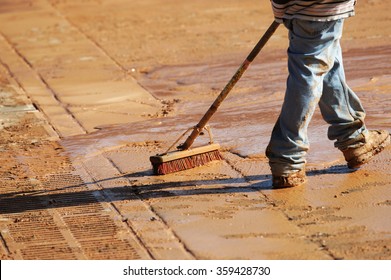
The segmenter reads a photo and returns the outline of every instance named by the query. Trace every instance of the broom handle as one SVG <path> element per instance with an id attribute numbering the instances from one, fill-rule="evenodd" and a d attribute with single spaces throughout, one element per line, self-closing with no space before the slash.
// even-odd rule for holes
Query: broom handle
<path id="1" fill-rule="evenodd" d="M 185 142 L 177 147 L 177 148 L 181 150 L 185 150 L 191 147 L 196 138 L 201 132 L 207 123 L 211 118 L 217 110 L 220 105 L 241 77 L 248 67 L 268 41 L 274 33 L 280 24 L 274 20 L 273 22 L 261 38 L 248 56 L 241 65 L 228 83 L 205 114 L 199 122 L 194 128 L 192 132 L 188 137 Z"/>

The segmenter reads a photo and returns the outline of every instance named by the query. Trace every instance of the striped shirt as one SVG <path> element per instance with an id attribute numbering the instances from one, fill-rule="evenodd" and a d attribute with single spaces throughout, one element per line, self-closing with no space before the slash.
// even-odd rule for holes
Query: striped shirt
<path id="1" fill-rule="evenodd" d="M 354 7 L 357 0 L 271 0 L 274 14 L 276 21 L 281 23 L 285 19 L 299 18 L 300 19 L 314 21 L 324 21 L 335 20 L 352 16 L 354 15 Z"/>

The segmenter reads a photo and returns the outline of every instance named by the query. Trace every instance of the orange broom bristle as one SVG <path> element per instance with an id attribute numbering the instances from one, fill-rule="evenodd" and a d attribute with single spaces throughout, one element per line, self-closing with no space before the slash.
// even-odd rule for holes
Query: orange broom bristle
<path id="1" fill-rule="evenodd" d="M 154 174 L 158 175 L 162 175 L 172 173 L 189 169 L 207 164 L 209 162 L 217 160 L 222 160 L 223 158 L 218 149 L 213 151 L 207 152 L 186 157 L 165 162 L 152 163 L 153 169 Z"/>

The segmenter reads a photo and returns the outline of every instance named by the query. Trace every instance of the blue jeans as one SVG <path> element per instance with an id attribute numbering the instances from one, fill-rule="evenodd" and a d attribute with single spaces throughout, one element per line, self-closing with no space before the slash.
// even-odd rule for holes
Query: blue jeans
<path id="1" fill-rule="evenodd" d="M 289 31 L 288 67 L 289 73 L 286 92 L 280 115 L 274 127 L 266 152 L 273 175 L 277 176 L 286 175 L 304 169 L 306 162 L 305 156 L 309 148 L 307 129 L 316 107 L 319 105 L 324 120 L 330 125 L 328 131 L 328 138 L 335 141 L 335 146 L 341 150 L 362 145 L 365 137 L 368 132 L 364 124 L 365 112 L 358 97 L 346 84 L 340 44 L 343 26 L 343 20 L 320 22 L 293 19 L 283 22 Z"/>

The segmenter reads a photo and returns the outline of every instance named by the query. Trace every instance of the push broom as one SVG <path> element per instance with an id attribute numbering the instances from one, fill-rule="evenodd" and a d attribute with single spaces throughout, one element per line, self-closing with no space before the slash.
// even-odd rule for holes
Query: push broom
<path id="1" fill-rule="evenodd" d="M 224 88 L 202 118 L 197 125 L 189 129 L 184 133 L 179 138 L 165 153 L 149 157 L 153 167 L 154 174 L 159 175 L 167 174 L 193 168 L 215 160 L 222 160 L 222 157 L 219 151 L 220 145 L 214 142 L 209 127 L 207 124 L 218 108 L 241 77 L 248 67 L 277 29 L 279 25 L 275 20 L 273 22 L 241 65 L 231 79 Z M 191 147 L 195 140 L 205 129 L 207 131 L 211 140 L 208 145 L 192 148 Z M 179 145 L 175 151 L 170 151 L 179 141 L 183 137 L 191 130 L 193 130 L 184 143 Z"/>

